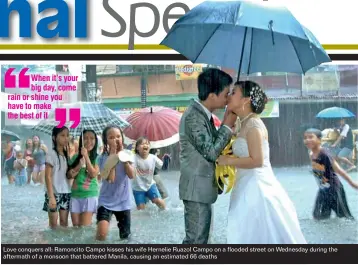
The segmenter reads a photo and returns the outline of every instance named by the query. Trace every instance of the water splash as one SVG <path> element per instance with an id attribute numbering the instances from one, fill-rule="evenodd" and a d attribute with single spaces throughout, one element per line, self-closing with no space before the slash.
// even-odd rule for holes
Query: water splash
<path id="1" fill-rule="evenodd" d="M 169 172 L 162 175 L 163 180 L 169 191 L 170 197 L 166 199 L 167 210 L 161 212 L 156 205 L 149 203 L 144 211 L 137 211 L 133 201 L 132 222 L 132 237 L 128 240 L 120 240 L 116 220 L 112 217 L 108 239 L 104 242 L 99 242 L 95 240 L 96 228 L 96 220 L 94 215 L 92 227 L 59 229 L 55 231 L 48 228 L 47 214 L 42 210 L 44 195 L 43 187 L 28 186 L 20 188 L 7 184 L 6 178 L 2 178 L 2 199 L 1 204 L 2 232 L 2 243 L 25 244 L 107 244 L 153 244 L 157 243 L 164 244 L 176 244 L 181 243 L 184 237 L 184 210 L 182 202 L 178 198 L 178 188 L 179 172 Z M 313 176 L 310 175 L 308 166 L 298 168 L 283 168 L 274 170 L 277 177 L 288 193 L 295 205 L 303 232 L 308 242 L 314 244 L 358 244 L 358 228 L 357 221 L 352 221 L 333 218 L 329 220 L 319 222 L 312 220 L 312 211 L 317 189 Z M 226 244 L 226 225 L 230 194 L 220 196 L 214 206 L 214 227 L 210 243 Z M 343 181 L 352 214 L 358 220 L 358 193 Z M 352 178 L 358 180 L 358 173 L 351 173 Z"/>

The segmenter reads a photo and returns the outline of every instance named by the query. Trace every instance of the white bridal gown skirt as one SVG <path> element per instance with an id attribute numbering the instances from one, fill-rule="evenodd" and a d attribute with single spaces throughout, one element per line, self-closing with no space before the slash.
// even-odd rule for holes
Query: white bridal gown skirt
<path id="1" fill-rule="evenodd" d="M 274 175 L 271 168 L 264 168 L 249 170 L 241 170 L 237 173 L 240 177 L 236 183 L 231 196 L 230 207 L 228 217 L 228 223 L 227 244 L 307 244 L 305 239 L 301 231 L 295 208 L 287 194 L 279 182 Z"/>

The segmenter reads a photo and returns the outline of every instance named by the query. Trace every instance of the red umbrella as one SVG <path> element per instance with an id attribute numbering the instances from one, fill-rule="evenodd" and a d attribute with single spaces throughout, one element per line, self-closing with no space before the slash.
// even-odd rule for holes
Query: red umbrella
<path id="1" fill-rule="evenodd" d="M 132 141 L 144 136 L 150 140 L 152 148 L 160 148 L 168 146 L 177 143 L 179 140 L 179 125 L 181 117 L 180 113 L 172 109 L 163 107 L 148 107 L 150 108 L 145 108 L 133 113 L 127 117 L 126 121 L 132 125 L 124 129 L 124 133 L 127 138 Z"/>

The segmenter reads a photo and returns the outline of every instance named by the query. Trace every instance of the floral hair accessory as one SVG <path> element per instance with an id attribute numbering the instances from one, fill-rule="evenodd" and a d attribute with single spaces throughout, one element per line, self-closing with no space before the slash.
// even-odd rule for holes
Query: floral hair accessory
<path id="1" fill-rule="evenodd" d="M 266 101 L 264 93 L 260 87 L 258 86 L 254 87 L 253 87 L 250 93 L 250 98 L 253 106 L 257 107 L 261 106 L 266 103 Z"/>

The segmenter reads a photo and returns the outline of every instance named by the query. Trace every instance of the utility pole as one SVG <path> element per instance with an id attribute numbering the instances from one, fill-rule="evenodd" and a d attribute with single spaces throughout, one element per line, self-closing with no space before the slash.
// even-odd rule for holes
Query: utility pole
<path id="1" fill-rule="evenodd" d="M 96 101 L 97 93 L 97 76 L 96 65 L 86 65 L 82 77 L 82 83 L 81 87 L 82 91 L 81 95 L 82 97 L 82 101 L 90 102 L 94 102 Z"/>
<path id="2" fill-rule="evenodd" d="M 142 73 L 141 80 L 141 108 L 146 108 L 147 106 L 147 85 L 148 73 L 147 71 L 143 71 Z"/>

